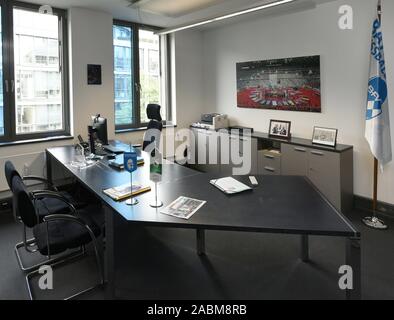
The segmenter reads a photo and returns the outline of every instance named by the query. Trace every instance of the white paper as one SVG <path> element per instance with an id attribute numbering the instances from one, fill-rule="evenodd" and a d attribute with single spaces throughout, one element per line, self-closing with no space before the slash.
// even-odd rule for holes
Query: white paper
<path id="1" fill-rule="evenodd" d="M 161 210 L 160 212 L 168 215 L 183 219 L 188 219 L 203 206 L 206 202 L 206 201 L 199 200 L 181 196 L 170 204 L 170 205 Z"/>
<path id="2" fill-rule="evenodd" d="M 209 182 L 224 192 L 229 194 L 233 194 L 242 192 L 247 190 L 251 190 L 252 189 L 248 186 L 231 177 L 226 177 L 228 178 L 224 178 L 215 180 L 212 180 Z"/>

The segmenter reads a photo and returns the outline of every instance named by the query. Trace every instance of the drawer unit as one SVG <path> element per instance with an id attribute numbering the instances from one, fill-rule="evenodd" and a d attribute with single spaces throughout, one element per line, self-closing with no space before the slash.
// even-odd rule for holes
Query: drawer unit
<path id="1" fill-rule="evenodd" d="M 314 185 L 327 199 L 330 203 L 340 211 L 345 212 L 350 211 L 353 205 L 353 150 L 351 149 L 340 153 L 316 148 L 300 147 L 300 146 L 282 143 L 282 160 L 281 162 L 283 175 L 295 175 L 306 176 Z"/>
<path id="2" fill-rule="evenodd" d="M 269 150 L 261 150 L 258 155 L 259 163 L 259 174 L 268 175 L 280 175 L 281 173 L 281 157 L 280 153 L 273 152 Z"/>

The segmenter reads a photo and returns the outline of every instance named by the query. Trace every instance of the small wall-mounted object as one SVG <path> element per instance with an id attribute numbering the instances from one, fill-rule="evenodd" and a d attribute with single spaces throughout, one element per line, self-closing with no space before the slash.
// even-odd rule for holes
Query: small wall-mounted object
<path id="1" fill-rule="evenodd" d="M 101 65 L 89 64 L 87 66 L 87 71 L 88 77 L 87 75 L 88 81 L 88 85 L 101 85 L 102 83 L 102 74 Z"/>

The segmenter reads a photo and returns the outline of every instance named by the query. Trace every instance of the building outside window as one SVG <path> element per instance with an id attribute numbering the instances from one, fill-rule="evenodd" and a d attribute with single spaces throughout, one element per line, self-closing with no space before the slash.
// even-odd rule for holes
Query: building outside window
<path id="1" fill-rule="evenodd" d="M 114 46 L 114 72 L 115 94 L 115 123 L 117 126 L 122 125 L 127 125 L 133 123 L 133 112 L 132 108 L 133 104 L 133 76 L 132 72 L 133 54 L 133 33 L 132 28 L 123 26 L 114 26 L 113 30 Z"/>
<path id="2" fill-rule="evenodd" d="M 14 9 L 14 52 L 15 74 L 15 86 L 16 126 L 16 134 L 22 134 L 46 131 L 54 131 L 63 129 L 62 92 L 61 73 L 59 69 L 59 51 L 58 46 L 59 26 L 57 17 L 49 15 L 42 15 L 35 12 L 28 11 L 21 9 Z"/>
<path id="3" fill-rule="evenodd" d="M 0 1 L 0 18 L 7 16 L 7 20 L 0 23 L 0 82 L 4 85 L 0 87 L 0 142 L 8 142 L 70 135 L 70 128 L 68 95 L 67 24 L 67 15 L 66 11 L 53 8 L 53 14 L 44 14 L 39 12 L 39 5 L 25 3 L 18 1 Z"/>
<path id="4" fill-rule="evenodd" d="M 160 104 L 162 107 L 162 116 L 164 120 L 168 120 L 167 111 L 168 104 L 166 100 L 166 96 L 163 91 L 167 81 L 163 66 L 167 52 L 162 49 L 162 44 L 166 39 L 156 35 L 154 31 L 146 27 L 126 22 L 119 22 L 115 21 L 113 28 L 114 48 L 114 67 L 115 89 L 115 125 L 117 130 L 125 130 L 135 128 L 145 127 L 149 121 L 146 115 L 146 106 L 151 103 Z"/>

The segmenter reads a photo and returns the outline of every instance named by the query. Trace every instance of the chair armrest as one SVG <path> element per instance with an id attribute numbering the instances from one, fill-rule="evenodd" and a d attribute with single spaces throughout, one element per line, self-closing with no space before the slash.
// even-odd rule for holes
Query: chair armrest
<path id="1" fill-rule="evenodd" d="M 95 248 L 97 247 L 97 243 L 96 245 L 97 240 L 95 235 L 90 226 L 84 221 L 80 218 L 72 215 L 62 214 L 52 214 L 54 215 L 49 215 L 43 218 L 43 222 L 46 223 L 47 233 L 47 237 L 48 255 L 50 256 L 49 238 L 49 234 L 48 229 L 49 231 L 48 223 L 51 221 L 68 221 L 76 223 L 80 225 L 86 229 L 90 236 L 94 244 Z"/>
<path id="2" fill-rule="evenodd" d="M 31 175 L 27 176 L 22 177 L 23 181 L 29 181 L 34 180 L 32 181 L 37 181 L 45 183 L 50 187 L 56 191 L 58 191 L 56 187 L 50 182 L 46 179 L 47 178 Z"/>
<path id="3" fill-rule="evenodd" d="M 40 190 L 38 191 L 32 191 L 31 193 L 35 199 L 50 198 L 58 199 L 59 200 L 63 202 L 69 207 L 71 212 L 75 215 L 76 213 L 76 209 L 73 204 L 69 202 L 69 200 L 62 195 L 56 192 L 47 190 Z"/>
<path id="4" fill-rule="evenodd" d="M 57 220 L 70 221 L 75 222 L 83 226 L 87 226 L 90 230 L 90 228 L 86 223 L 85 221 L 80 218 L 76 216 L 65 214 L 50 214 L 52 215 L 45 216 L 43 219 L 44 222 L 48 222 Z"/>

